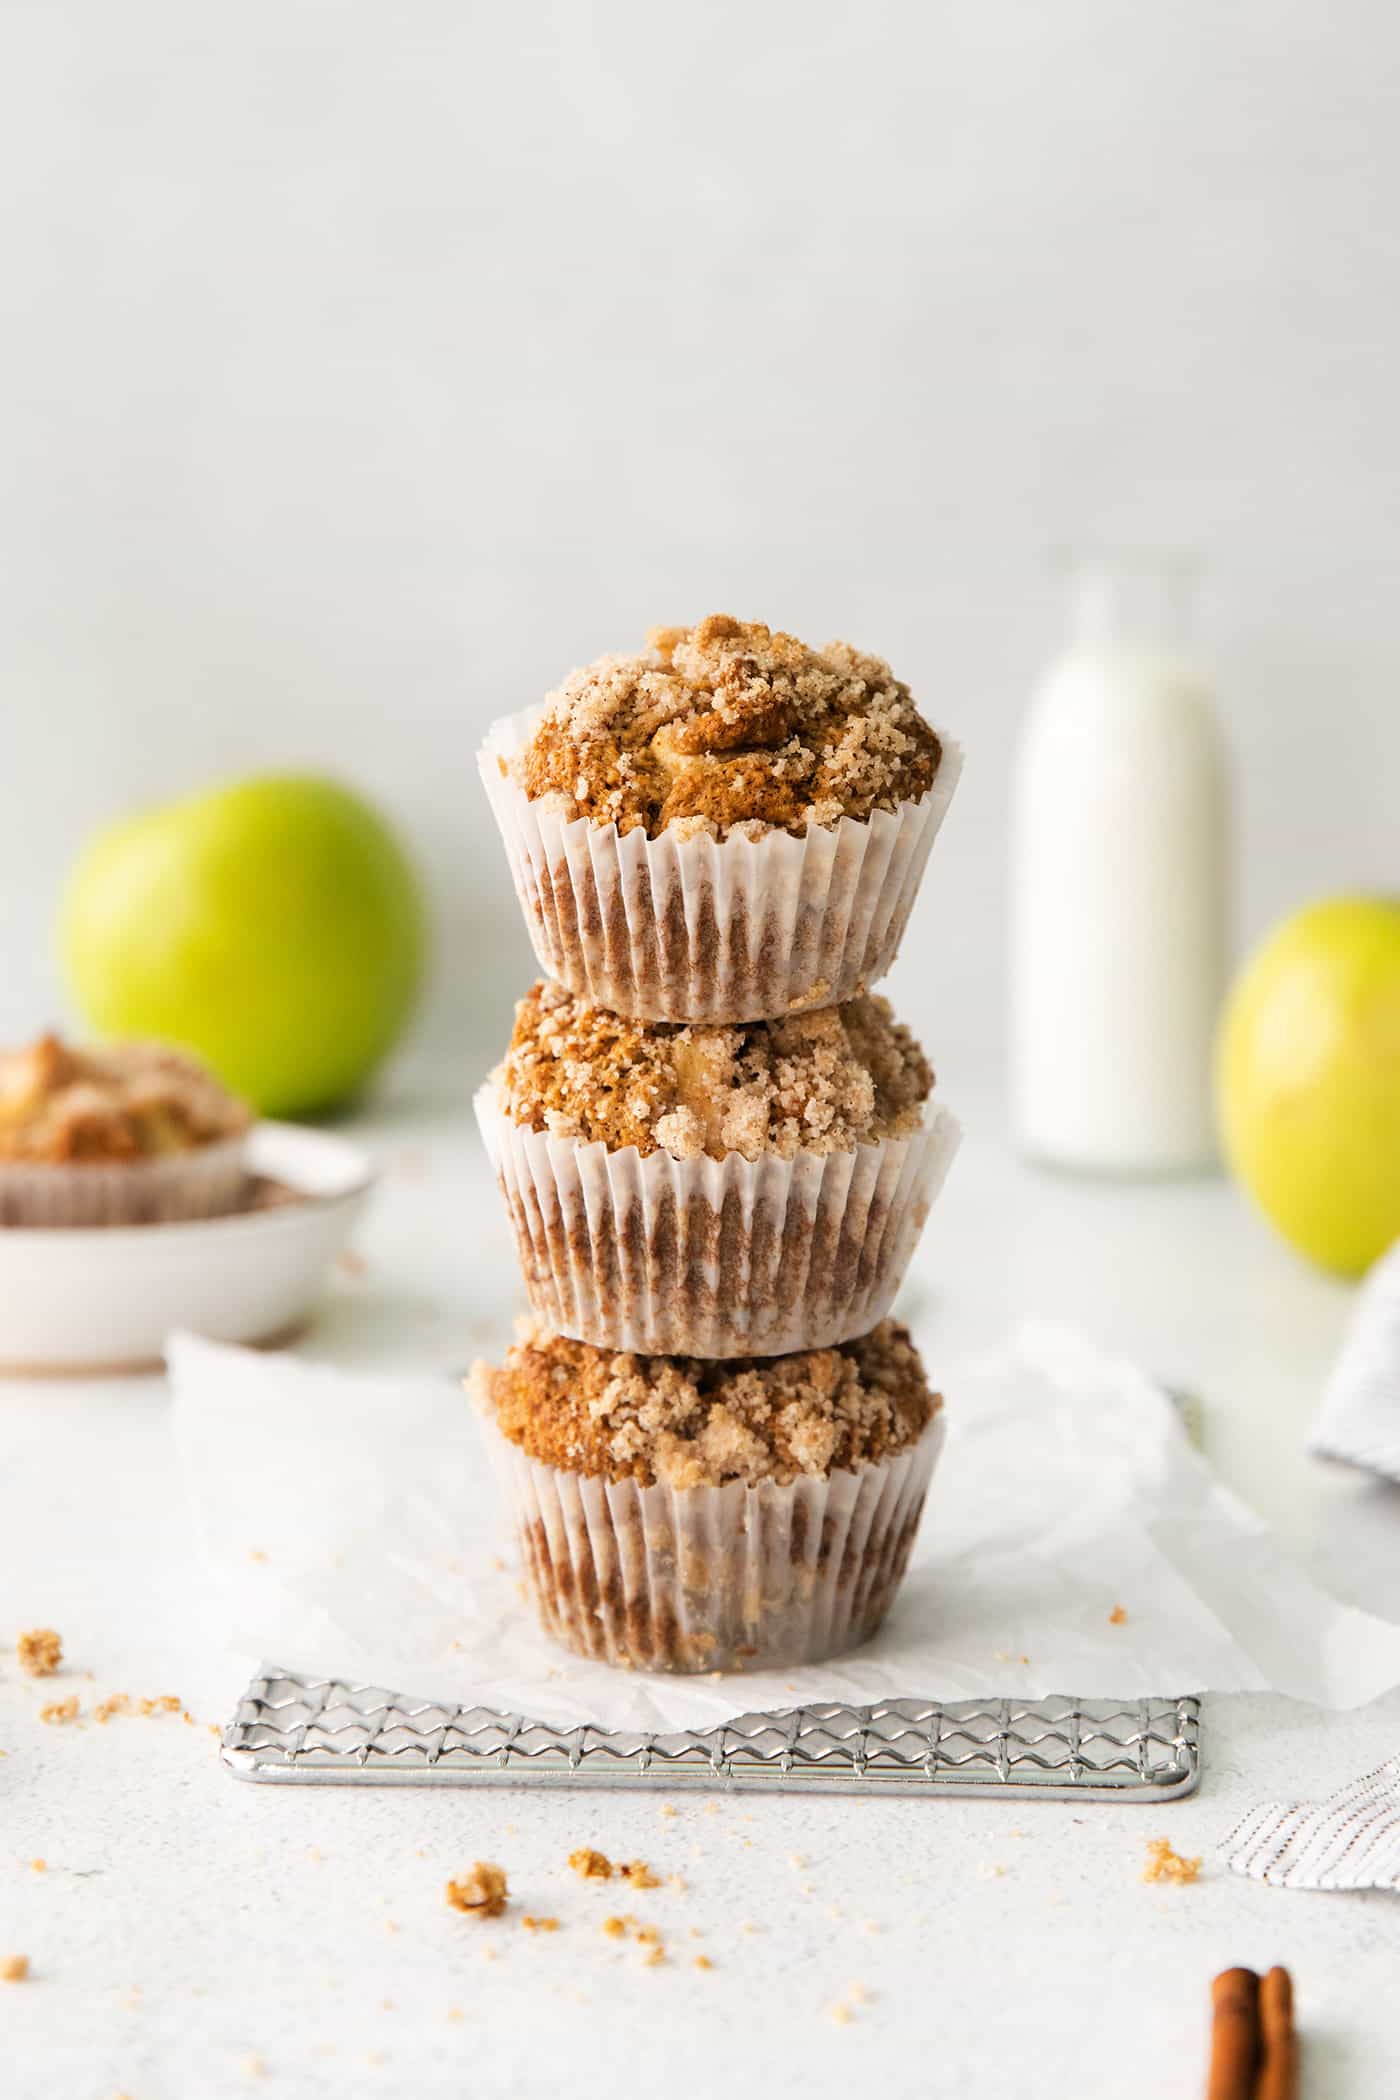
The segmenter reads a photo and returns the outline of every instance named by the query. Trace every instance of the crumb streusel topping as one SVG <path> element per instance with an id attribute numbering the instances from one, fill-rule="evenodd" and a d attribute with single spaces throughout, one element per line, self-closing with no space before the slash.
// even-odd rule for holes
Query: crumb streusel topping
<path id="1" fill-rule="evenodd" d="M 579 818 L 657 837 L 669 827 L 723 837 L 736 828 L 802 830 L 922 798 L 933 781 L 942 754 L 939 740 L 884 661 L 836 641 L 819 651 L 764 625 L 715 614 L 693 627 L 653 629 L 645 654 L 607 655 L 571 674 L 551 696 L 531 740 L 505 768 L 525 791 L 568 820 Z"/>
<path id="2" fill-rule="evenodd" d="M 468 1915 L 490 1918 L 499 1917 L 506 1909 L 509 1898 L 506 1872 L 494 1863 L 477 1861 L 461 1880 L 448 1880 L 445 1895 L 448 1905 Z"/>
<path id="3" fill-rule="evenodd" d="M 557 984 L 541 980 L 519 1005 L 509 1054 L 493 1076 L 500 1108 L 513 1122 L 556 1136 L 603 1142 L 612 1150 L 634 1145 L 643 1156 L 662 1149 L 679 1159 L 740 1153 L 747 1159 L 853 1150 L 857 1144 L 917 1131 L 934 1077 L 921 1049 L 882 998 L 864 994 L 836 1007 L 770 1021 L 723 1026 L 636 1022 L 586 1004 Z"/>
<path id="4" fill-rule="evenodd" d="M 684 1488 L 818 1476 L 883 1460 L 916 1441 L 942 1402 L 929 1388 L 921 1361 L 905 1327 L 886 1319 L 868 1335 L 837 1347 L 766 1359 L 705 1360 L 613 1353 L 533 1328 L 511 1347 L 501 1368 L 478 1362 L 470 1378 L 474 1395 L 505 1436 L 539 1462 L 581 1473 Z"/>
<path id="5" fill-rule="evenodd" d="M 1152 1883 L 1165 1882 L 1180 1885 L 1190 1885 L 1199 1879 L 1203 1856 L 1188 1857 L 1178 1854 L 1168 1839 L 1157 1838 L 1147 1841 L 1147 1859 L 1142 1876 L 1144 1882 Z"/>
<path id="6" fill-rule="evenodd" d="M 251 1112 L 191 1056 L 159 1045 L 132 1043 L 77 1048 L 48 1033 L 26 1049 L 0 1054 L 0 1160 L 42 1164 L 127 1162 L 177 1154 L 241 1134 L 252 1122 Z"/>
<path id="7" fill-rule="evenodd" d="M 17 1656 L 21 1668 L 28 1676 L 39 1677 L 50 1676 L 58 1670 L 63 1658 L 62 1640 L 58 1632 L 50 1628 L 38 1628 L 20 1633 L 16 1644 Z"/>

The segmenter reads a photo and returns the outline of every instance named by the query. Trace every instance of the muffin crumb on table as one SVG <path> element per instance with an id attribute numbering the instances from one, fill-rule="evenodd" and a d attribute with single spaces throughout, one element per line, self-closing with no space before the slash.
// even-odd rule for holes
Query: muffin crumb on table
<path id="1" fill-rule="evenodd" d="M 489 1862 L 476 1861 L 468 1874 L 460 1880 L 448 1880 L 445 1893 L 447 1904 L 468 1915 L 493 1918 L 503 1914 L 509 1900 L 507 1876 L 499 1866 Z"/>
<path id="2" fill-rule="evenodd" d="M 653 1889 L 662 1886 L 661 1878 L 654 1873 L 645 1861 L 614 1862 L 606 1855 L 593 1847 L 580 1847 L 568 1856 L 568 1864 L 582 1879 L 608 1881 L 616 1877 L 639 1889 Z"/>
<path id="3" fill-rule="evenodd" d="M 613 1864 L 607 1856 L 594 1848 L 582 1846 L 569 1855 L 568 1865 L 584 1879 L 610 1880 L 613 1873 Z"/>
<path id="4" fill-rule="evenodd" d="M 892 808 L 927 792 L 942 756 L 939 740 L 884 661 L 837 641 L 818 651 L 787 634 L 714 614 L 693 627 L 653 629 L 645 654 L 604 656 L 570 675 L 547 700 L 543 717 L 510 769 L 529 798 L 548 801 L 561 815 L 657 837 L 669 827 L 723 837 L 736 827 L 800 829 Z"/>
<path id="5" fill-rule="evenodd" d="M 7 1982 L 20 1982 L 30 1979 L 30 1958 L 23 1954 L 0 1955 L 0 1980 Z"/>
<path id="6" fill-rule="evenodd" d="M 134 1698 L 126 1692 L 117 1692 L 106 1696 L 95 1704 L 93 1711 L 94 1717 L 101 1725 L 116 1717 L 123 1716 L 153 1717 L 168 1713 L 184 1712 L 182 1700 L 176 1695 L 171 1694 Z M 187 1721 L 193 1719 L 186 1714 Z"/>
<path id="7" fill-rule="evenodd" d="M 55 1674 L 63 1659 L 62 1638 L 53 1628 L 37 1628 L 20 1634 L 16 1644 L 17 1658 L 22 1672 L 32 1677 L 45 1677 Z"/>
<path id="8" fill-rule="evenodd" d="M 1142 1875 L 1143 1882 L 1188 1885 L 1198 1881 L 1203 1861 L 1202 1856 L 1184 1857 L 1175 1851 L 1168 1839 L 1156 1838 L 1147 1842 L 1147 1859 Z"/>

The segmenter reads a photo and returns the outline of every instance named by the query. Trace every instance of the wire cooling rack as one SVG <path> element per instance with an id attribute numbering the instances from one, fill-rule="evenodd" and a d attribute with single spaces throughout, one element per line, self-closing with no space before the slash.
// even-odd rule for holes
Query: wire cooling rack
<path id="1" fill-rule="evenodd" d="M 1162 1802 L 1189 1796 L 1199 1783 L 1199 1701 L 1192 1697 L 1114 1702 L 1057 1698 L 941 1702 L 904 1698 L 861 1707 L 822 1702 L 770 1713 L 748 1712 L 708 1730 L 649 1733 L 582 1726 L 564 1730 L 481 1706 L 462 1707 L 409 1697 L 380 1687 L 269 1669 L 253 1679 L 222 1739 L 224 1761 L 237 1777 L 262 1782 L 650 1788 L 680 1791 L 818 1791 Z"/>

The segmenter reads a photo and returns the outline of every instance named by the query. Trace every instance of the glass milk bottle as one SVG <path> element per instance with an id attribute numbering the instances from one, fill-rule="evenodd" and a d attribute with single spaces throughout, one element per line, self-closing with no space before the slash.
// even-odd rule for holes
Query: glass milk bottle
<path id="1" fill-rule="evenodd" d="M 1077 574 L 1070 639 L 1034 694 L 1016 758 L 1011 833 L 1011 1074 L 1014 1117 L 1023 1149 L 1047 1163 L 1093 1172 L 1157 1176 L 1205 1170 L 1215 1161 L 1210 1052 L 1228 964 L 1229 814 L 1225 756 L 1209 690 L 1187 655 L 1184 628 L 1191 572 L 1184 563 L 1084 565 Z"/>

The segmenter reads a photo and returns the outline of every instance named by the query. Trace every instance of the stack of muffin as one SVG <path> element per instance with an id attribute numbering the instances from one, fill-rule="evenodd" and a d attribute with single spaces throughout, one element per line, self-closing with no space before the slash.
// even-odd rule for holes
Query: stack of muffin
<path id="1" fill-rule="evenodd" d="M 782 634 L 717 615 L 692 628 L 656 631 L 644 655 L 606 657 L 572 676 L 542 706 L 493 727 L 481 763 L 544 980 L 521 1002 L 508 1054 L 476 1099 L 479 1120 L 515 1232 L 534 1322 L 499 1367 L 478 1365 L 472 1380 L 488 1443 L 513 1507 L 527 1578 L 547 1630 L 576 1651 L 618 1664 L 683 1671 L 758 1668 L 815 1660 L 865 1640 L 882 1619 L 905 1568 L 942 1435 L 943 1413 L 906 1331 L 886 1316 L 959 1137 L 917 1043 L 868 989 L 892 964 L 925 862 L 961 770 L 958 747 L 928 726 L 886 664 L 837 643 L 817 652 Z"/>

